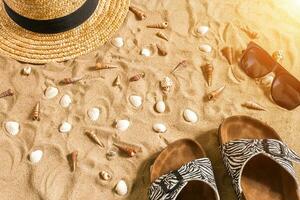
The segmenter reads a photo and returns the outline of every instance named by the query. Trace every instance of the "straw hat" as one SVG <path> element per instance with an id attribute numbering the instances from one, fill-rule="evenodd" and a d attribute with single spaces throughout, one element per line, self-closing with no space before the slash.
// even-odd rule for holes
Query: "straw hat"
<path id="1" fill-rule="evenodd" d="M 0 0 L 0 53 L 7 55 L 13 58 L 24 62 L 35 63 L 45 63 L 51 61 L 61 61 L 73 58 L 91 51 L 102 45 L 119 29 L 127 15 L 129 8 L 130 0 Z"/>

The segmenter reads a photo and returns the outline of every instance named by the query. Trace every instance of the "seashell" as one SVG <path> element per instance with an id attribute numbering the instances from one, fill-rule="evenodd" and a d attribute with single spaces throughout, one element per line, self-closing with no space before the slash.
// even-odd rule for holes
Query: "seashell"
<path id="1" fill-rule="evenodd" d="M 209 27 L 207 26 L 200 26 L 197 28 L 197 32 L 203 36 L 204 35 L 209 31 Z"/>
<path id="2" fill-rule="evenodd" d="M 99 174 L 100 178 L 106 181 L 110 181 L 112 178 L 112 176 L 109 172 L 105 171 L 101 171 Z"/>
<path id="3" fill-rule="evenodd" d="M 133 95 L 129 97 L 129 100 L 133 107 L 134 106 L 135 108 L 139 108 L 142 104 L 142 97 L 135 95 Z"/>
<path id="4" fill-rule="evenodd" d="M 41 150 L 37 150 L 32 152 L 31 153 L 29 157 L 29 160 L 33 163 L 37 163 L 42 159 L 43 153 Z"/>
<path id="5" fill-rule="evenodd" d="M 112 43 L 115 47 L 120 48 L 124 46 L 124 41 L 122 37 L 117 37 L 113 39 L 112 42 Z"/>
<path id="6" fill-rule="evenodd" d="M 168 54 L 166 50 L 161 46 L 158 44 L 156 44 L 156 46 L 158 50 L 158 54 L 162 56 L 166 56 Z"/>
<path id="7" fill-rule="evenodd" d="M 222 93 L 225 88 L 225 86 L 223 86 L 219 88 L 218 89 L 211 92 L 207 94 L 208 101 L 209 100 L 214 100 L 215 99 Z"/>
<path id="8" fill-rule="evenodd" d="M 167 41 L 169 41 L 169 40 L 166 34 L 160 31 L 161 32 L 157 32 L 156 34 L 158 37 Z"/>
<path id="9" fill-rule="evenodd" d="M 164 124 L 160 123 L 157 123 L 152 126 L 154 127 L 152 127 L 155 132 L 160 133 L 165 133 L 167 130 L 166 126 Z"/>
<path id="10" fill-rule="evenodd" d="M 128 192 L 128 188 L 126 182 L 124 180 L 120 180 L 115 187 L 115 191 L 118 195 L 123 196 L 125 196 Z"/>
<path id="11" fill-rule="evenodd" d="M 282 62 L 284 58 L 284 54 L 283 50 L 277 50 L 279 51 L 275 51 L 272 55 L 273 59 L 277 61 L 278 63 Z"/>
<path id="12" fill-rule="evenodd" d="M 51 99 L 57 96 L 58 92 L 58 89 L 54 87 L 50 86 L 45 90 L 45 95 L 47 99 Z"/>
<path id="13" fill-rule="evenodd" d="M 131 82 L 132 82 L 140 80 L 140 79 L 145 77 L 145 73 L 143 72 L 141 73 L 139 73 L 133 76 L 128 80 Z"/>
<path id="14" fill-rule="evenodd" d="M 96 62 L 96 65 L 94 69 L 97 70 L 114 69 L 118 67 L 111 64 L 106 63 L 102 63 L 98 62 L 97 64 Z"/>
<path id="15" fill-rule="evenodd" d="M 210 45 L 206 44 L 203 44 L 199 46 L 199 49 L 204 52 L 207 53 L 211 53 L 212 51 L 212 47 Z"/>
<path id="16" fill-rule="evenodd" d="M 184 119 L 188 122 L 195 123 L 198 121 L 198 117 L 196 113 L 190 109 L 185 109 L 183 113 L 183 115 Z"/>
<path id="17" fill-rule="evenodd" d="M 74 78 L 66 78 L 60 81 L 60 84 L 66 85 L 69 84 L 73 84 L 77 82 L 78 82 L 84 78 L 80 77 L 76 77 Z"/>
<path id="18" fill-rule="evenodd" d="M 157 102 L 155 106 L 155 108 L 158 113 L 162 113 L 165 112 L 166 106 L 164 102 L 164 101 L 161 100 Z"/>
<path id="19" fill-rule="evenodd" d="M 173 73 L 179 68 L 182 67 L 186 67 L 187 66 L 187 62 L 188 61 L 185 60 L 181 61 L 181 62 L 176 65 L 178 66 L 175 66 L 173 70 L 170 72 Z"/>
<path id="20" fill-rule="evenodd" d="M 146 17 L 145 13 L 140 9 L 134 6 L 131 6 L 130 5 L 129 10 L 134 13 L 136 17 L 140 20 L 144 20 Z"/>
<path id="21" fill-rule="evenodd" d="M 152 54 L 150 49 L 146 48 L 142 48 L 141 52 L 139 53 L 142 55 L 146 57 L 150 57 L 151 55 Z"/>
<path id="22" fill-rule="evenodd" d="M 173 86 L 173 82 L 171 78 L 167 77 L 166 77 L 161 81 L 160 82 L 160 86 L 163 92 L 166 93 L 170 92 L 170 91 Z"/>
<path id="23" fill-rule="evenodd" d="M 32 117 L 33 120 L 36 121 L 40 121 L 40 102 L 38 102 L 35 106 L 33 110 Z"/>
<path id="24" fill-rule="evenodd" d="M 233 48 L 231 47 L 224 47 L 221 51 L 221 52 L 231 66 L 233 63 Z"/>
<path id="25" fill-rule="evenodd" d="M 212 85 L 212 76 L 214 69 L 214 68 L 211 64 L 207 64 L 202 67 L 202 68 L 204 75 L 205 78 L 209 87 L 210 86 Z"/>
<path id="26" fill-rule="evenodd" d="M 71 124 L 67 122 L 64 122 L 60 125 L 59 130 L 61 133 L 67 133 L 71 131 L 72 127 L 72 125 Z"/>
<path id="27" fill-rule="evenodd" d="M 126 119 L 122 120 L 117 120 L 116 122 L 116 126 L 115 124 L 116 129 L 117 129 L 122 132 L 126 131 L 129 127 L 130 125 L 130 124 L 129 120 L 125 120 Z"/>
<path id="28" fill-rule="evenodd" d="M 85 131 L 86 135 L 98 145 L 99 145 L 99 146 L 104 148 L 105 146 L 96 135 L 96 134 L 90 131 L 86 131 L 86 133 Z"/>
<path id="29" fill-rule="evenodd" d="M 107 161 L 108 160 L 112 160 L 117 154 L 115 151 L 111 150 L 109 150 L 106 154 Z"/>
<path id="30" fill-rule="evenodd" d="M 148 28 L 152 28 L 165 29 L 168 27 L 168 22 L 164 22 L 156 24 L 147 25 Z"/>
<path id="31" fill-rule="evenodd" d="M 100 109 L 96 107 L 91 107 L 93 108 L 88 109 L 87 113 L 89 118 L 90 118 L 91 121 L 97 121 L 99 119 L 100 113 Z"/>
<path id="32" fill-rule="evenodd" d="M 25 67 L 22 69 L 22 75 L 29 76 L 31 74 L 32 68 L 29 66 Z"/>
<path id="33" fill-rule="evenodd" d="M 13 96 L 14 95 L 14 91 L 13 93 L 12 89 L 9 89 L 1 93 L 0 94 L 0 98 L 8 97 L 9 96 Z"/>
<path id="34" fill-rule="evenodd" d="M 117 76 L 113 82 L 113 86 L 115 87 L 119 87 L 119 89 L 122 89 L 121 83 L 121 79 L 120 75 L 117 75 Z"/>
<path id="35" fill-rule="evenodd" d="M 72 102 L 72 100 L 70 96 L 68 95 L 63 95 L 60 101 L 60 105 L 64 108 L 65 108 L 69 107 Z"/>
<path id="36" fill-rule="evenodd" d="M 5 123 L 5 128 L 8 133 L 14 136 L 18 134 L 20 130 L 20 126 L 18 122 L 10 121 L 9 121 Z"/>
<path id="37" fill-rule="evenodd" d="M 142 151 L 141 147 L 139 147 L 135 145 L 122 142 L 115 142 L 114 145 L 121 151 L 127 155 L 131 157 L 135 156 L 138 152 L 142 152 Z"/>
<path id="38" fill-rule="evenodd" d="M 71 171 L 74 172 L 75 172 L 76 168 L 77 168 L 78 156 L 78 151 L 76 151 L 72 152 L 69 156 L 70 156 L 71 166 Z"/>
<path id="39" fill-rule="evenodd" d="M 253 101 L 248 101 L 244 103 L 243 102 L 242 106 L 247 108 L 250 109 L 263 111 L 267 111 L 266 110 L 264 107 L 257 103 Z"/>
<path id="40" fill-rule="evenodd" d="M 245 32 L 248 36 L 249 38 L 253 39 L 257 39 L 258 37 L 258 33 L 251 30 L 250 29 L 248 26 L 243 26 L 245 27 L 241 27 L 241 30 Z"/>
<path id="41" fill-rule="evenodd" d="M 260 79 L 260 84 L 267 88 L 270 88 L 272 85 L 273 81 L 275 77 L 274 78 L 274 74 L 272 75 L 273 74 L 269 74 Z"/>

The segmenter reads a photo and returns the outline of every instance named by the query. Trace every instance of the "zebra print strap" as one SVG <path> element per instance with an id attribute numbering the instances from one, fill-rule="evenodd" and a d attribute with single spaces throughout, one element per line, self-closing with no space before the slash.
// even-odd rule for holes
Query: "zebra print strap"
<path id="1" fill-rule="evenodd" d="M 232 178 L 234 188 L 239 200 L 243 200 L 243 194 L 240 182 L 243 168 L 250 159 L 259 154 L 263 154 L 269 157 L 278 163 L 297 181 L 295 172 L 293 167 L 292 162 L 300 163 L 300 157 L 292 150 L 288 148 L 288 146 L 280 141 L 272 139 L 265 139 L 261 140 L 255 139 L 256 140 L 248 139 L 243 139 L 239 140 L 231 141 L 225 144 L 221 145 L 221 151 L 224 163 L 226 167 L 228 172 Z"/>
<path id="2" fill-rule="evenodd" d="M 218 193 L 213 172 L 212 165 L 208 158 L 201 158 L 190 162 L 183 166 L 179 169 L 168 174 L 162 176 L 153 182 L 149 190 L 149 200 L 175 200 L 178 195 L 182 189 L 186 186 L 189 181 L 201 181 L 207 183 L 215 192 L 216 200 L 220 200 Z"/>

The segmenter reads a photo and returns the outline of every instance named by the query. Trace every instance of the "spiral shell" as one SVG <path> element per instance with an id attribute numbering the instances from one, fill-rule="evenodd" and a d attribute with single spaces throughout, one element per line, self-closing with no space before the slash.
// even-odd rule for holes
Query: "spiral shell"
<path id="1" fill-rule="evenodd" d="M 248 101 L 244 103 L 243 102 L 242 106 L 247 108 L 250 109 L 262 111 L 266 111 L 266 109 L 262 106 L 259 104 L 253 101 Z"/>
<path id="2" fill-rule="evenodd" d="M 105 147 L 105 146 L 96 135 L 96 134 L 90 131 L 86 131 L 85 134 L 93 141 L 98 145 L 103 148 Z"/>
<path id="3" fill-rule="evenodd" d="M 35 106 L 33 110 L 32 116 L 32 120 L 36 121 L 40 121 L 40 102 L 38 102 Z"/>
<path id="4" fill-rule="evenodd" d="M 82 77 L 77 77 L 75 78 L 66 78 L 60 81 L 60 84 L 66 85 L 71 84 L 73 84 L 80 81 L 81 79 L 82 81 Z"/>
<path id="5" fill-rule="evenodd" d="M 23 74 L 21 75 L 28 76 L 31 74 L 32 68 L 29 66 L 23 68 L 21 73 Z"/>
<path id="6" fill-rule="evenodd" d="M 102 70 L 109 69 L 113 69 L 117 68 L 117 67 L 111 64 L 107 63 L 102 63 L 98 62 L 97 64 L 96 62 L 95 70 Z"/>
<path id="7" fill-rule="evenodd" d="M 214 69 L 214 68 L 211 64 L 207 64 L 202 67 L 202 68 L 204 75 L 205 78 L 209 87 L 210 86 L 212 85 L 212 76 Z"/>
<path id="8" fill-rule="evenodd" d="M 188 61 L 184 60 L 180 62 L 174 67 L 174 69 L 170 72 L 173 73 L 178 69 L 181 67 L 186 67 L 187 66 L 187 62 Z"/>
<path id="9" fill-rule="evenodd" d="M 14 91 L 13 93 L 12 89 L 9 89 L 1 93 L 0 94 L 0 98 L 8 97 L 9 96 L 13 96 L 14 95 Z"/>
<path id="10" fill-rule="evenodd" d="M 156 46 L 158 50 L 158 54 L 162 56 L 166 56 L 168 54 L 166 50 L 161 46 L 158 44 L 156 44 Z"/>
<path id="11" fill-rule="evenodd" d="M 100 178 L 106 181 L 110 181 L 112 178 L 112 176 L 109 172 L 105 171 L 101 171 L 99 174 Z"/>
<path id="12" fill-rule="evenodd" d="M 148 25 L 147 26 L 148 28 L 152 28 L 165 29 L 168 27 L 168 22 L 163 22 L 161 23 L 154 24 Z"/>
<path id="13" fill-rule="evenodd" d="M 173 84 L 173 80 L 171 78 L 167 77 L 164 78 L 164 79 L 160 81 L 160 86 L 163 92 L 166 93 L 170 92 L 171 88 L 172 90 Z"/>
<path id="14" fill-rule="evenodd" d="M 161 32 L 157 32 L 156 34 L 158 37 L 167 41 L 169 41 L 169 40 L 166 34 L 160 31 Z"/>
<path id="15" fill-rule="evenodd" d="M 257 39 L 258 37 L 258 33 L 251 30 L 250 29 L 248 26 L 243 26 L 245 27 L 241 27 L 241 30 L 245 32 L 248 36 L 249 38 L 253 39 Z"/>
<path id="16" fill-rule="evenodd" d="M 130 6 L 129 9 L 130 11 L 134 13 L 136 17 L 140 20 L 144 20 L 146 18 L 146 14 L 140 9 L 134 6 Z"/>
<path id="17" fill-rule="evenodd" d="M 223 86 L 207 94 L 208 101 L 209 100 L 213 100 L 217 98 L 223 91 L 225 88 L 225 86 Z"/>
<path id="18" fill-rule="evenodd" d="M 279 63 L 283 61 L 284 57 L 284 53 L 283 50 L 277 50 L 279 51 L 275 51 L 272 55 L 272 56 L 274 59 L 275 60 Z"/>
<path id="19" fill-rule="evenodd" d="M 123 142 L 115 142 L 114 144 L 120 151 L 124 153 L 130 157 L 131 157 L 135 156 L 138 152 L 142 152 L 142 151 L 141 147 L 131 144 L 130 144 Z"/>
<path id="20" fill-rule="evenodd" d="M 69 155 L 71 164 L 71 171 L 74 172 L 75 172 L 76 168 L 77 168 L 78 156 L 78 151 L 75 151 L 73 152 Z"/>
<path id="21" fill-rule="evenodd" d="M 129 79 L 130 82 L 134 82 L 139 80 L 145 77 L 145 73 L 143 72 L 141 73 L 139 73 L 133 76 Z"/>
<path id="22" fill-rule="evenodd" d="M 113 86 L 116 87 L 120 87 L 118 88 L 122 89 L 121 83 L 121 79 L 120 75 L 117 75 L 117 76 L 113 82 Z"/>
<path id="23" fill-rule="evenodd" d="M 233 48 L 231 47 L 224 47 L 221 51 L 223 55 L 231 66 L 233 63 Z"/>

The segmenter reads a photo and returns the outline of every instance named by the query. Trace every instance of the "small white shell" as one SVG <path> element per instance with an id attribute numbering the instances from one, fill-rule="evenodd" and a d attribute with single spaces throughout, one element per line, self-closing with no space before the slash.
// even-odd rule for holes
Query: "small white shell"
<path id="1" fill-rule="evenodd" d="M 18 134 L 20 130 L 20 126 L 18 122 L 10 121 L 5 123 L 5 128 L 8 133 L 14 136 Z"/>
<path id="2" fill-rule="evenodd" d="M 198 121 L 198 117 L 196 113 L 190 109 L 185 109 L 183 113 L 184 118 L 187 122 L 196 123 Z"/>
<path id="3" fill-rule="evenodd" d="M 126 182 L 124 180 L 120 180 L 115 187 L 115 190 L 118 195 L 123 196 L 127 194 L 128 190 L 128 188 Z"/>
<path id="4" fill-rule="evenodd" d="M 87 113 L 90 119 L 90 120 L 95 121 L 97 121 L 99 119 L 100 113 L 100 109 L 96 107 L 91 107 L 93 108 L 88 109 Z"/>
<path id="5" fill-rule="evenodd" d="M 73 126 L 69 123 L 67 122 L 62 122 L 62 123 L 59 128 L 59 131 L 62 133 L 67 133 L 71 131 L 72 127 Z"/>
<path id="6" fill-rule="evenodd" d="M 68 95 L 63 95 L 60 101 L 60 105 L 64 108 L 66 108 L 70 106 L 72 102 L 72 100 L 70 96 Z"/>
<path id="7" fill-rule="evenodd" d="M 147 48 L 142 48 L 141 52 L 141 56 L 142 55 L 146 57 L 150 57 L 151 55 L 151 50 Z"/>
<path id="8" fill-rule="evenodd" d="M 45 90 L 45 95 L 47 99 L 51 99 L 57 96 L 58 92 L 58 89 L 54 87 L 50 86 Z"/>
<path id="9" fill-rule="evenodd" d="M 166 106 L 164 102 L 164 101 L 161 100 L 157 102 L 155 106 L 155 108 L 158 113 L 162 113 L 165 112 Z"/>
<path id="10" fill-rule="evenodd" d="M 100 174 L 100 176 L 103 180 L 108 181 L 112 179 L 112 176 L 109 172 L 105 171 L 101 171 Z"/>
<path id="11" fill-rule="evenodd" d="M 200 26 L 197 28 L 197 32 L 203 36 L 204 35 L 209 31 L 209 27 L 207 26 Z"/>
<path id="12" fill-rule="evenodd" d="M 126 131 L 129 127 L 130 125 L 130 124 L 129 120 L 123 119 L 125 120 L 117 120 L 116 122 L 116 126 L 115 124 L 116 129 L 117 129 L 122 132 Z"/>
<path id="13" fill-rule="evenodd" d="M 260 82 L 263 86 L 268 88 L 271 87 L 272 84 L 274 79 L 274 75 L 270 74 L 268 75 L 267 75 L 264 77 L 260 79 Z"/>
<path id="14" fill-rule="evenodd" d="M 31 74 L 32 68 L 29 66 L 25 67 L 24 67 L 22 71 L 22 74 L 27 76 Z"/>
<path id="15" fill-rule="evenodd" d="M 135 108 L 139 108 L 142 104 L 142 97 L 135 95 L 133 95 L 129 97 L 129 100 L 133 107 L 134 106 Z"/>
<path id="16" fill-rule="evenodd" d="M 199 46 L 199 49 L 204 52 L 209 53 L 211 53 L 212 49 L 213 48 L 209 45 L 207 44 L 203 44 Z"/>
<path id="17" fill-rule="evenodd" d="M 165 133 L 167 130 L 166 126 L 164 124 L 160 123 L 157 123 L 153 125 L 153 130 L 158 133 Z"/>
<path id="18" fill-rule="evenodd" d="M 32 152 L 31 153 L 29 157 L 30 161 L 33 163 L 38 163 L 41 159 L 43 155 L 43 152 L 41 150 L 37 150 Z"/>
<path id="19" fill-rule="evenodd" d="M 115 47 L 120 48 L 124 46 L 124 41 L 122 37 L 117 37 L 113 39 L 112 42 L 112 43 Z"/>
<path id="20" fill-rule="evenodd" d="M 173 85 L 173 80 L 171 78 L 167 77 L 165 77 L 160 83 L 160 85 L 164 92 L 169 92 L 171 89 Z"/>

